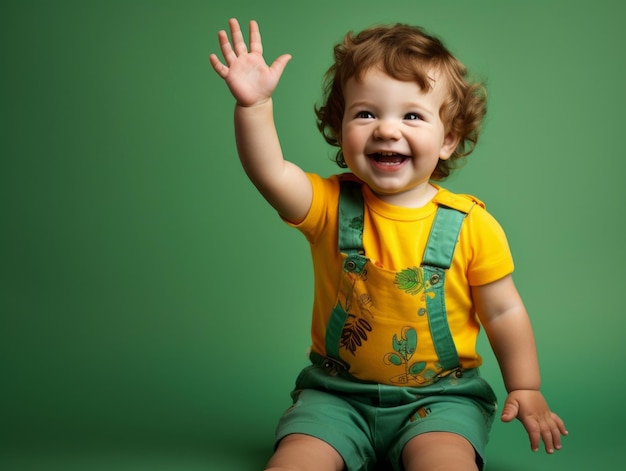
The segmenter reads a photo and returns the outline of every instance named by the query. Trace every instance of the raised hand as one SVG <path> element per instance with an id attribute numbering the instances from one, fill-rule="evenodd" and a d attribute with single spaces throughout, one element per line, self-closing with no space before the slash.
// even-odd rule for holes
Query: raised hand
<path id="1" fill-rule="evenodd" d="M 251 107 L 266 102 L 272 95 L 287 64 L 292 56 L 288 54 L 281 55 L 269 67 L 265 62 L 260 32 L 256 21 L 250 21 L 249 28 L 249 40 L 250 44 L 249 51 L 237 19 L 230 19 L 229 24 L 232 41 L 232 45 L 225 30 L 218 32 L 218 37 L 222 54 L 226 64 L 223 64 L 215 54 L 210 54 L 210 62 L 214 69 L 225 81 L 228 87 L 240 106 Z"/>

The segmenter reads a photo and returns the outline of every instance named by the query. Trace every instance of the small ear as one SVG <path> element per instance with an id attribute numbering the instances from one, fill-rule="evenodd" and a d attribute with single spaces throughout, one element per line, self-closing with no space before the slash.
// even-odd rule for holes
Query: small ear
<path id="1" fill-rule="evenodd" d="M 440 150 L 439 157 L 442 160 L 447 160 L 453 153 L 456 149 L 460 141 L 460 136 L 450 133 L 448 133 L 445 137 L 443 141 L 442 146 Z"/>

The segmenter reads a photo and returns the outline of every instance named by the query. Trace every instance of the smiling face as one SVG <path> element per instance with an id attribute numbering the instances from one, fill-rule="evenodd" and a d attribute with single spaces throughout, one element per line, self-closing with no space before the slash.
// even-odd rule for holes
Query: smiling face
<path id="1" fill-rule="evenodd" d="M 348 80 L 344 88 L 345 109 L 342 125 L 340 141 L 345 161 L 351 171 L 368 185 L 377 196 L 387 202 L 398 206 L 415 207 L 422 206 L 434 196 L 435 189 L 428 183 L 439 159 L 446 160 L 452 155 L 458 143 L 458 138 L 446 132 L 445 126 L 440 117 L 440 110 L 447 93 L 443 80 L 436 80 L 430 90 L 423 90 L 414 82 L 396 80 L 379 69 L 374 68 L 365 72 L 358 78 L 354 77 Z"/>

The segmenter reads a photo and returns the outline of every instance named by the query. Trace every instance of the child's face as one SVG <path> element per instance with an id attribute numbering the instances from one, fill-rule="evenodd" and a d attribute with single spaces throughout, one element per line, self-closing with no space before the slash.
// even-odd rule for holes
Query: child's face
<path id="1" fill-rule="evenodd" d="M 422 206 L 424 197 L 431 189 L 429 181 L 439 159 L 448 159 L 458 145 L 458 139 L 451 135 L 447 134 L 439 113 L 447 92 L 443 80 L 438 80 L 432 89 L 425 92 L 414 82 L 400 81 L 377 69 L 372 69 L 364 74 L 360 80 L 349 79 L 344 89 L 345 107 L 340 141 L 346 163 L 352 172 L 366 183 L 378 197 L 390 203 L 402 206 Z"/>

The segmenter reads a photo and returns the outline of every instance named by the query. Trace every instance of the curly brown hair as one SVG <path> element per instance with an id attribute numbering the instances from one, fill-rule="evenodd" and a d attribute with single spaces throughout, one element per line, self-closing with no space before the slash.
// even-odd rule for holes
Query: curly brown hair
<path id="1" fill-rule="evenodd" d="M 343 88 L 350 78 L 360 76 L 372 68 L 378 67 L 397 80 L 414 81 L 424 90 L 430 90 L 433 85 L 428 76 L 434 71 L 444 77 L 448 90 L 448 97 L 441 107 L 440 115 L 447 132 L 460 137 L 459 144 L 449 159 L 439 161 L 430 179 L 441 180 L 447 178 L 460 159 L 470 154 L 476 146 L 482 121 L 486 113 L 486 91 L 483 83 L 470 81 L 468 71 L 464 65 L 454 57 L 439 39 L 426 33 L 422 28 L 399 23 L 393 25 L 372 27 L 355 34 L 349 31 L 341 42 L 334 46 L 334 62 L 325 75 L 323 89 L 324 93 L 323 104 L 315 107 L 318 128 L 328 143 L 339 148 L 334 160 L 340 167 L 347 168 L 339 142 L 345 106 Z"/>

